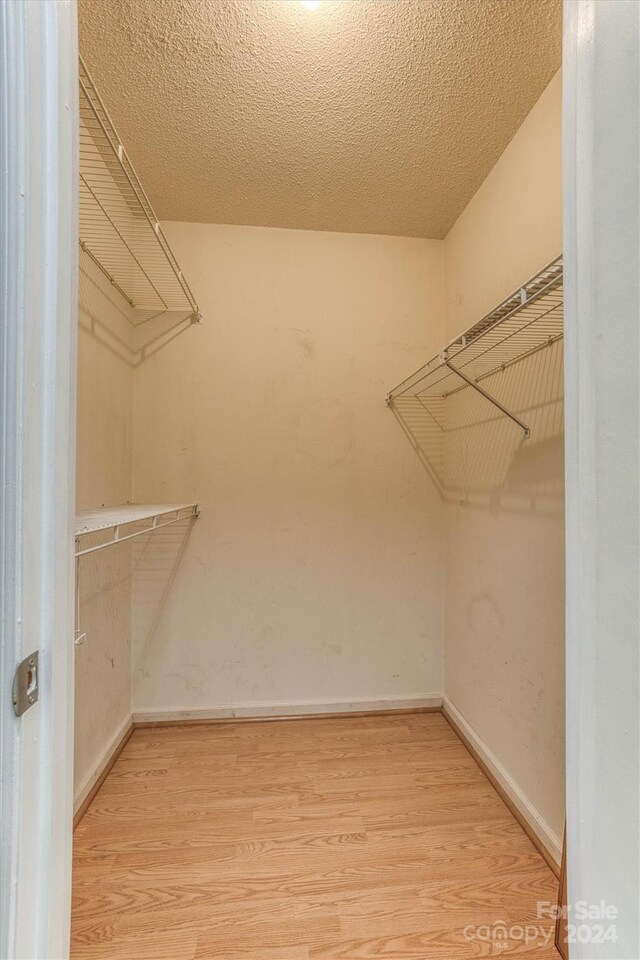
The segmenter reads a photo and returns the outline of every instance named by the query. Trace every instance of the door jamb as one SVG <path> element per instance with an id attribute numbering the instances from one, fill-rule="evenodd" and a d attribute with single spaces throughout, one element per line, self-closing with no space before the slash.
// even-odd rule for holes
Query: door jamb
<path id="1" fill-rule="evenodd" d="M 65 958 L 69 952 L 71 870 L 73 737 L 73 521 L 75 509 L 75 395 L 77 316 L 77 37 L 75 4 L 70 0 L 8 0 L 0 5 L 0 361 L 0 478 L 3 494 L 0 509 L 0 644 L 2 755 L 2 868 L 0 875 L 2 902 L 0 957 Z M 36 649 L 40 653 L 39 700 L 20 718 L 15 717 L 11 701 L 11 685 L 16 664 Z"/>

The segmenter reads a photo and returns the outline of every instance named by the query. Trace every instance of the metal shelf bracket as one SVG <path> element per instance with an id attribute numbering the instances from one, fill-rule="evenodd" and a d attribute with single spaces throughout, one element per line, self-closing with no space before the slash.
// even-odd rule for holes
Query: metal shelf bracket
<path id="1" fill-rule="evenodd" d="M 442 358 L 442 363 L 457 376 L 461 378 L 464 382 L 475 390 L 520 427 L 524 432 L 524 439 L 530 439 L 530 428 L 520 419 L 501 404 L 498 400 L 485 390 L 475 381 L 469 377 L 449 361 L 447 355 L 443 353 Z"/>

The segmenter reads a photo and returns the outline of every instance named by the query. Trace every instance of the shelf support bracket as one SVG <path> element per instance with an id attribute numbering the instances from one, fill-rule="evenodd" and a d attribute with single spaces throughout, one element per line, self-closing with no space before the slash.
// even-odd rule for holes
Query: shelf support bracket
<path id="1" fill-rule="evenodd" d="M 529 440 L 530 434 L 530 428 L 514 414 L 507 409 L 494 397 L 486 391 L 476 382 L 470 378 L 458 368 L 451 363 L 445 355 L 443 358 L 443 364 L 455 374 L 469 385 L 520 427 L 524 432 L 524 438 Z"/>

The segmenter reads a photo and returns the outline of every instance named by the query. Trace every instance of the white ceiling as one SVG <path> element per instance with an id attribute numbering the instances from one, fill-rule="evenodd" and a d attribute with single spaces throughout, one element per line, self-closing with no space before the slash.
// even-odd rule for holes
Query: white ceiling
<path id="1" fill-rule="evenodd" d="M 259 225 L 442 238 L 479 186 L 558 67 L 561 55 L 561 0 L 324 0 L 311 12 L 298 0 L 79 0 L 79 26 L 82 53 L 160 219 Z"/>

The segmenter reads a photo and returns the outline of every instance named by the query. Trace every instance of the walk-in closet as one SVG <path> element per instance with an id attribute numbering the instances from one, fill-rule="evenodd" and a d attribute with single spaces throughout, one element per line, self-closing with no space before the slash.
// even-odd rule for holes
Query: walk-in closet
<path id="1" fill-rule="evenodd" d="M 76 960 L 436 960 L 509 953 L 554 959 L 565 825 L 564 716 L 565 653 L 561 2 L 546 0 L 79 0 L 79 248 L 75 574 L 75 708 L 72 957 Z"/>

